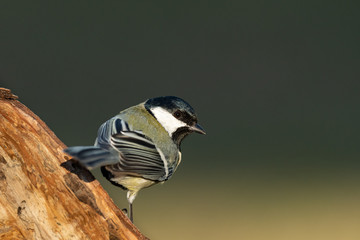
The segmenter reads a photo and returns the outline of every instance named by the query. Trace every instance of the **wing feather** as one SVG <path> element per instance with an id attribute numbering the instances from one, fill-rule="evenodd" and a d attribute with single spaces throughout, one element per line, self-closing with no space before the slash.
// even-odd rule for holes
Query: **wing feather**
<path id="1" fill-rule="evenodd" d="M 122 173 L 123 172 L 138 175 L 151 180 L 157 180 L 162 181 L 168 177 L 168 170 L 166 169 L 165 162 L 160 151 L 151 140 L 139 131 L 133 131 L 126 122 L 118 117 L 114 117 L 106 122 L 99 128 L 98 137 L 96 140 L 95 145 L 105 149 L 116 151 L 119 155 L 119 162 L 111 166 L 111 169 L 116 176 L 116 172 Z"/>

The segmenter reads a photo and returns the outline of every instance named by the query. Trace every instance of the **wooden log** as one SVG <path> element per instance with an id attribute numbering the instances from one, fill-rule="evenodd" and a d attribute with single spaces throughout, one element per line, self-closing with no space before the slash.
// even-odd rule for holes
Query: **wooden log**
<path id="1" fill-rule="evenodd" d="M 120 239 L 146 239 L 121 210 L 117 208 L 107 193 L 89 171 L 80 166 L 63 153 L 64 145 L 38 116 L 17 100 L 17 96 L 13 95 L 8 89 L 0 88 L 0 239 L 62 239 L 66 240 L 73 239 L 109 239 L 113 240 Z"/>

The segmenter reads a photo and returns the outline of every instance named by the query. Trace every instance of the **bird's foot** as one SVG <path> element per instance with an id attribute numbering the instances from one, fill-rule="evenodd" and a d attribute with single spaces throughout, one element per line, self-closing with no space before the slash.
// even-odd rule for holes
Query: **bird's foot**
<path id="1" fill-rule="evenodd" d="M 128 212 L 127 208 L 123 208 L 122 211 L 126 216 L 128 216 Z"/>

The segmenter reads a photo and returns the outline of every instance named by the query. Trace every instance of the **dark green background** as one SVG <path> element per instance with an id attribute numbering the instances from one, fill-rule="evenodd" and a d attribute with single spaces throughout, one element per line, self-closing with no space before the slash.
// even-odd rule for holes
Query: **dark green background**
<path id="1" fill-rule="evenodd" d="M 143 190 L 135 201 L 135 224 L 151 239 L 293 239 L 360 239 L 360 234 L 359 145 L 360 126 L 360 29 L 359 4 L 355 1 L 146 1 L 0 1 L 0 86 L 9 88 L 20 97 L 21 101 L 43 119 L 66 145 L 91 145 L 94 141 L 98 126 L 121 110 L 155 96 L 175 95 L 186 99 L 197 111 L 201 125 L 208 131 L 206 136 L 190 136 L 183 144 L 183 162 L 173 178 L 166 184 Z M 127 207 L 125 192 L 102 181 L 120 208 Z"/>

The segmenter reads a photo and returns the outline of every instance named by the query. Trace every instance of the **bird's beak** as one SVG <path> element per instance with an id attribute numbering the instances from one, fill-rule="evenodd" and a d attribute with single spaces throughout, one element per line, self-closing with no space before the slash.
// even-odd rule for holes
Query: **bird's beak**
<path id="1" fill-rule="evenodd" d="M 202 127 L 198 124 L 193 125 L 195 126 L 190 127 L 190 131 L 191 129 L 194 133 L 195 132 L 205 135 L 206 133 Z"/>

